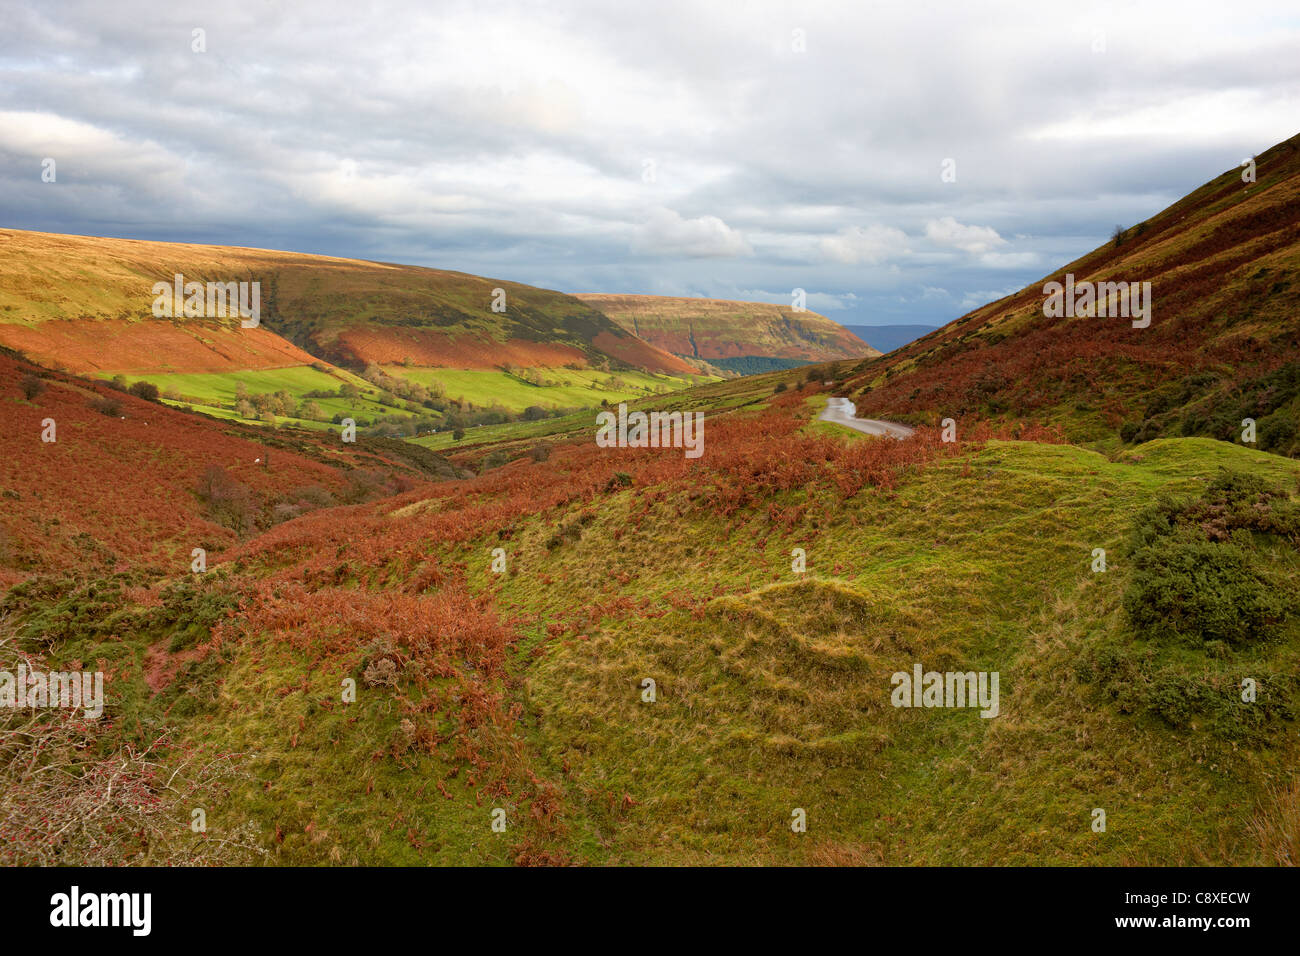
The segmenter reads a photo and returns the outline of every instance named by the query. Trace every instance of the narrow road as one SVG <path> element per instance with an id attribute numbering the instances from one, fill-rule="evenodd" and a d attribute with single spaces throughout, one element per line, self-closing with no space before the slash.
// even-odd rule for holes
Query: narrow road
<path id="1" fill-rule="evenodd" d="M 823 412 L 819 417 L 821 420 L 845 426 L 867 434 L 890 437 L 901 440 L 914 434 L 914 429 L 897 423 L 855 417 L 856 409 L 853 403 L 846 398 L 838 397 L 830 397 Z"/>

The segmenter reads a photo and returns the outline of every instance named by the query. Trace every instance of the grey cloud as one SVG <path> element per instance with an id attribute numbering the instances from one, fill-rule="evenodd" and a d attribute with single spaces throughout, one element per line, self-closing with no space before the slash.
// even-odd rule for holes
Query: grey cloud
<path id="1" fill-rule="evenodd" d="M 4 226 L 261 246 L 429 264 L 565 289 L 743 297 L 745 290 L 805 288 L 844 322 L 946 322 L 981 293 L 1020 286 L 1105 240 L 1113 226 L 1143 219 L 1242 158 L 1292 134 L 1300 87 L 1299 26 L 1285 1 L 1255 4 L 1236 12 L 1233 32 L 1203 29 L 1223 12 L 1215 4 L 1168 2 L 1127 9 L 1065 2 L 954 6 L 937 13 L 908 3 L 672 2 L 650 5 L 577 2 L 543 7 L 525 2 L 377 3 L 241 1 L 220 5 L 137 1 L 46 3 L 5 0 L 0 48 L 0 190 Z M 58 183 L 40 182 L 40 162 L 48 155 L 58 160 Z M 191 52 L 191 30 L 206 29 L 207 53 Z M 945 158 L 956 160 L 956 182 L 939 178 Z M 791 46 L 792 30 L 804 30 L 806 50 Z M 1091 52 L 1096 32 L 1106 36 L 1105 53 Z"/>

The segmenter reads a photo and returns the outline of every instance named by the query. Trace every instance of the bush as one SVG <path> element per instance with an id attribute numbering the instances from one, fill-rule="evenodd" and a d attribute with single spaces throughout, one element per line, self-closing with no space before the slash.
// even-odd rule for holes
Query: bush
<path id="1" fill-rule="evenodd" d="M 113 396 L 97 395 L 90 402 L 90 407 L 102 414 L 111 417 L 120 417 L 122 410 L 122 405 L 121 400 Z"/>
<path id="2" fill-rule="evenodd" d="M 633 481 L 631 475 L 625 472 L 620 471 L 611 476 L 605 487 L 606 492 L 612 492 L 632 485 Z"/>
<path id="3" fill-rule="evenodd" d="M 506 464 L 508 460 L 507 454 L 503 451 L 498 450 L 492 452 L 483 459 L 480 468 L 480 475 L 488 471 L 502 466 Z"/>
<path id="4" fill-rule="evenodd" d="M 533 461 L 538 462 L 543 462 L 548 460 L 551 453 L 550 446 L 544 443 L 538 443 L 532 448 L 530 453 Z"/>
<path id="5" fill-rule="evenodd" d="M 223 526 L 240 533 L 248 529 L 257 506 L 252 490 L 236 480 L 221 465 L 211 465 L 206 470 L 200 480 L 196 490 L 199 498 L 206 506 L 211 517 Z"/>
<path id="6" fill-rule="evenodd" d="M 128 390 L 131 395 L 149 401 L 157 401 L 160 393 L 158 387 L 151 383 L 144 381 L 137 381 L 130 386 Z"/>
<path id="7" fill-rule="evenodd" d="M 36 398 L 46 390 L 46 383 L 38 376 L 31 374 L 26 374 L 21 378 L 19 386 L 24 398 L 30 401 Z"/>
<path id="8" fill-rule="evenodd" d="M 1281 594 L 1255 570 L 1250 553 L 1236 544 L 1212 542 L 1190 529 L 1181 529 L 1135 554 L 1135 575 L 1124 597 L 1124 607 L 1137 630 L 1153 637 L 1181 639 L 1204 643 L 1215 639 L 1238 645 L 1267 637 L 1286 611 Z"/>
<path id="9" fill-rule="evenodd" d="M 1214 641 L 1241 644 L 1267 639 L 1288 614 L 1285 591 L 1259 567 L 1262 559 L 1256 536 L 1300 542 L 1300 510 L 1287 493 L 1256 476 L 1224 470 L 1211 481 L 1198 499 L 1166 498 L 1143 512 L 1135 523 L 1131 537 L 1134 573 L 1124 596 L 1124 608 L 1135 628 L 1146 636 L 1203 644 Z"/>

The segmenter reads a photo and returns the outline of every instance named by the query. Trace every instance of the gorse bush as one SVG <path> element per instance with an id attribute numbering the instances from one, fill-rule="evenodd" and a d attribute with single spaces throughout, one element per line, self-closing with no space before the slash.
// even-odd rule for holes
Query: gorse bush
<path id="1" fill-rule="evenodd" d="M 1144 635 L 1201 641 L 1223 640 L 1232 643 L 1245 643 L 1267 637 L 1284 615 L 1284 603 L 1276 588 L 1257 571 L 1249 551 L 1235 543 L 1210 541 L 1189 529 L 1182 528 L 1142 549 L 1135 557 L 1135 577 L 1123 600 L 1131 621 Z"/>
<path id="2" fill-rule="evenodd" d="M 1134 572 L 1124 597 L 1125 612 L 1142 636 L 1202 645 L 1212 640 L 1241 645 L 1270 638 L 1287 615 L 1289 606 L 1286 593 L 1265 569 L 1257 536 L 1295 544 L 1300 538 L 1300 511 L 1285 492 L 1252 476 L 1225 471 L 1210 483 L 1198 499 L 1165 499 L 1144 511 L 1134 525 L 1131 544 Z"/>

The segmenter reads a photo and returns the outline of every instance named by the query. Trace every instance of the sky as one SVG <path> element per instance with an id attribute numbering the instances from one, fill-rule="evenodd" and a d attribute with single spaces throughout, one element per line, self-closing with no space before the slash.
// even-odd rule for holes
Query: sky
<path id="1" fill-rule="evenodd" d="M 1300 9 L 1295 2 L 1180 2 L 816 3 L 750 0 L 666 2 L 362 2 L 254 0 L 223 2 L 0 2 L 0 226 L 77 234 L 249 246 L 435 266 L 567 291 L 684 295 L 787 303 L 802 288 L 808 307 L 844 324 L 944 323 L 1049 273 L 1245 159 L 1300 131 Z"/>

